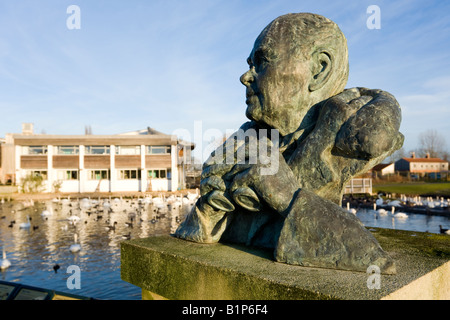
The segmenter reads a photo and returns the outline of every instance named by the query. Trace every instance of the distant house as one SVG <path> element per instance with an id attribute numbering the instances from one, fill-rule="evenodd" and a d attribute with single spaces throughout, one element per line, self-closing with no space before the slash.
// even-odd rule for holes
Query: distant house
<path id="1" fill-rule="evenodd" d="M 395 167 L 394 163 L 388 163 L 386 164 L 379 164 L 373 167 L 372 170 L 373 176 L 378 177 L 383 176 L 390 175 L 395 173 Z"/>
<path id="2" fill-rule="evenodd" d="M 422 176 L 429 173 L 433 173 L 444 172 L 448 171 L 448 162 L 442 159 L 438 158 L 431 158 L 428 153 L 425 158 L 417 158 L 413 152 L 410 158 L 403 158 L 395 162 L 395 171 L 414 173 Z"/>

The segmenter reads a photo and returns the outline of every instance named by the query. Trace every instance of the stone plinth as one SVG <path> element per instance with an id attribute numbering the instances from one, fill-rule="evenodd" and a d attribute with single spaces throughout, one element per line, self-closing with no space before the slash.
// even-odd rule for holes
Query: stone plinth
<path id="1" fill-rule="evenodd" d="M 412 299 L 450 299 L 450 236 L 416 232 L 399 231 L 384 229 L 371 229 L 380 244 L 394 258 L 397 268 L 397 275 L 379 275 L 380 289 L 368 289 L 368 278 L 375 274 L 297 266 L 274 262 L 272 258 L 272 252 L 233 244 L 200 244 L 179 239 L 169 236 L 158 236 L 121 242 L 121 275 L 123 280 L 142 288 L 143 298 L 189 299 L 222 299 L 226 300 L 257 299 L 269 300 L 274 299 Z"/>

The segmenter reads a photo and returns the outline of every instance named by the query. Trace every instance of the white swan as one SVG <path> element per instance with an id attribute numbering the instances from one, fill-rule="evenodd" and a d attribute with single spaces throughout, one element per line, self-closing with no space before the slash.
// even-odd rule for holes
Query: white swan
<path id="1" fill-rule="evenodd" d="M 4 270 L 10 267 L 11 266 L 11 262 L 6 258 L 6 253 L 4 249 L 3 250 L 3 257 L 0 261 L 0 269 L 3 270 Z"/>
<path id="2" fill-rule="evenodd" d="M 153 198 L 152 201 L 154 205 L 158 205 L 163 204 L 165 203 L 165 199 L 163 199 L 163 198 L 160 194 L 160 196 Z"/>
<path id="3" fill-rule="evenodd" d="M 152 203 L 152 199 L 151 196 L 146 196 L 143 200 L 143 201 L 145 204 L 149 204 Z"/>
<path id="4" fill-rule="evenodd" d="M 91 206 L 92 201 L 91 200 L 87 198 L 83 198 L 80 202 L 80 208 L 83 209 L 90 209 L 92 205 Z"/>
<path id="5" fill-rule="evenodd" d="M 52 215 L 52 210 L 44 210 L 41 214 L 42 217 L 47 217 Z"/>
<path id="6" fill-rule="evenodd" d="M 388 211 L 382 208 L 381 208 L 377 210 L 378 214 L 382 216 L 384 216 L 388 214 Z"/>
<path id="7" fill-rule="evenodd" d="M 197 192 L 195 193 L 190 193 L 188 190 L 186 197 L 191 201 L 193 201 L 197 200 L 198 196 L 199 196 Z"/>
<path id="8" fill-rule="evenodd" d="M 19 228 L 23 229 L 27 229 L 30 228 L 31 224 L 30 223 L 30 219 L 28 215 L 27 216 L 27 222 L 21 223 L 19 226 Z"/>
<path id="9" fill-rule="evenodd" d="M 376 205 L 379 206 L 383 205 L 384 204 L 384 200 L 382 199 L 381 195 L 378 195 L 378 199 L 376 201 Z"/>
<path id="10" fill-rule="evenodd" d="M 81 245 L 77 243 L 77 235 L 75 232 L 74 237 L 74 244 L 72 244 L 69 248 L 69 250 L 73 253 L 77 252 L 81 250 Z"/>
<path id="11" fill-rule="evenodd" d="M 78 223 L 76 222 L 80 221 L 80 217 L 76 216 L 77 215 L 73 215 L 69 217 L 68 220 L 73 223 Z"/>
<path id="12" fill-rule="evenodd" d="M 388 204 L 386 205 L 398 207 L 401 206 L 401 201 L 397 200 L 395 200 L 388 202 Z"/>
<path id="13" fill-rule="evenodd" d="M 395 216 L 393 217 L 397 218 L 404 219 L 408 218 L 408 215 L 407 214 L 402 212 L 399 212 L 393 215 Z"/>
<path id="14" fill-rule="evenodd" d="M 356 209 L 352 208 L 350 208 L 350 204 L 351 203 L 347 202 L 347 210 L 348 212 L 353 214 L 356 215 L 357 211 Z"/>

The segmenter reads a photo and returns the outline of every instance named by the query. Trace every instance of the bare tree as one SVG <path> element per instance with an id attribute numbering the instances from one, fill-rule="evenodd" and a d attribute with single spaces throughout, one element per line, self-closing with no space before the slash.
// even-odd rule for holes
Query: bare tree
<path id="1" fill-rule="evenodd" d="M 403 147 L 397 150 L 392 154 L 386 158 L 383 162 L 384 163 L 390 163 L 397 162 L 395 161 L 402 159 L 400 158 L 408 157 Z"/>
<path id="2" fill-rule="evenodd" d="M 432 158 L 438 158 L 443 157 L 445 152 L 446 146 L 445 138 L 434 129 L 430 129 L 426 131 L 419 134 L 419 151 L 423 157 L 428 153 Z"/>

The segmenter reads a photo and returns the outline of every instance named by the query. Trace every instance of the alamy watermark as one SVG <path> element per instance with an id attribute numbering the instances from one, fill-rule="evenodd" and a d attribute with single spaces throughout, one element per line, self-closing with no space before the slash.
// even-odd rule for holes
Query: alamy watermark
<path id="1" fill-rule="evenodd" d="M 67 7 L 66 13 L 71 15 L 66 19 L 66 25 L 69 30 L 80 29 L 81 29 L 81 10 L 79 6 L 75 5 L 71 5 Z"/>
<path id="2" fill-rule="evenodd" d="M 261 165 L 261 175 L 272 175 L 278 173 L 279 163 L 279 132 L 275 129 L 251 129 L 226 130 L 225 139 L 223 132 L 217 129 L 208 129 L 203 131 L 202 121 L 194 121 L 194 132 L 193 137 L 187 129 L 177 129 L 171 133 L 176 136 L 182 136 L 184 140 L 196 142 L 196 149 L 202 152 L 201 159 L 196 158 L 192 159 L 185 159 L 185 164 L 198 164 L 202 163 L 207 159 L 207 163 L 224 164 L 257 164 Z M 202 147 L 207 143 L 206 148 Z"/>
<path id="3" fill-rule="evenodd" d="M 372 265 L 367 268 L 366 273 L 369 274 L 367 281 L 367 288 L 372 290 L 375 289 L 380 289 L 381 287 L 381 271 L 379 267 L 375 265 Z"/>
<path id="4" fill-rule="evenodd" d="M 77 289 L 81 289 L 81 270 L 79 266 L 75 265 L 71 265 L 67 268 L 66 272 L 71 274 L 68 278 L 66 282 L 67 288 L 70 290 Z"/>
<path id="5" fill-rule="evenodd" d="M 367 28 L 371 30 L 376 29 L 381 29 L 381 11 L 379 6 L 377 5 L 371 5 L 367 7 L 366 13 L 371 15 L 367 18 L 366 23 Z"/>

